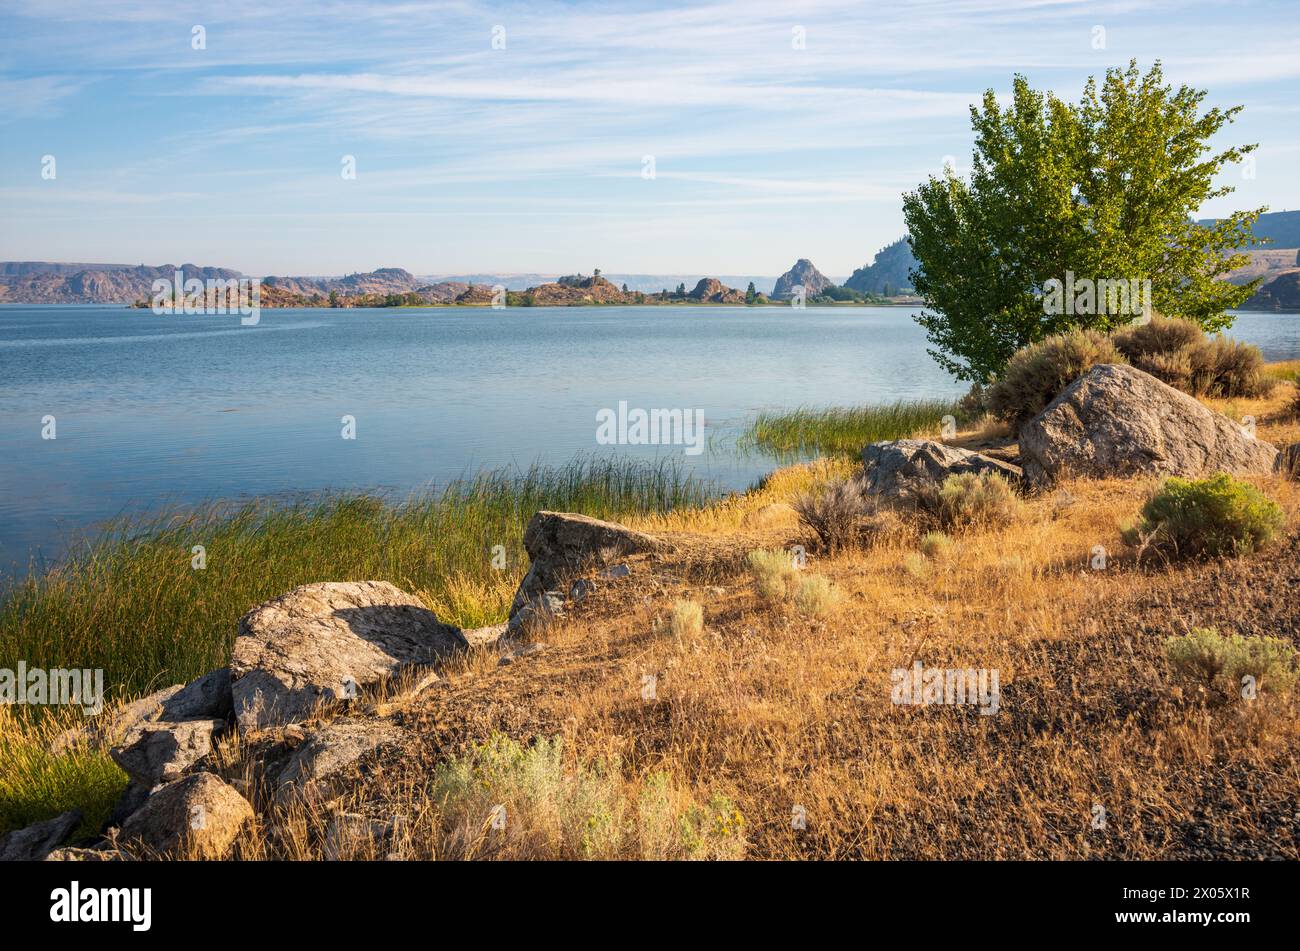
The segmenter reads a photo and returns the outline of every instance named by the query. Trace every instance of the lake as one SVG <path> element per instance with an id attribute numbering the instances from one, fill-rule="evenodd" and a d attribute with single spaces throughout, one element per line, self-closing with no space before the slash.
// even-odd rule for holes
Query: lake
<path id="1" fill-rule="evenodd" d="M 0 572 L 50 563 L 105 520 L 120 514 L 200 501 L 361 489 L 401 495 L 484 468 L 566 462 L 579 453 L 673 458 L 720 488 L 743 488 L 776 465 L 772 459 L 736 452 L 733 438 L 761 409 L 858 404 L 962 394 L 967 387 L 951 380 L 925 352 L 925 336 L 905 308 L 817 308 L 671 307 L 348 310 L 264 310 L 256 327 L 227 316 L 161 316 L 117 306 L 2 305 L 0 309 Z M 597 441 L 598 412 L 618 413 L 620 402 L 632 409 L 702 410 L 709 443 L 697 456 L 681 445 L 603 445 Z M 1259 345 L 1269 359 L 1300 358 L 1300 318 L 1290 315 L 1240 314 L 1231 335 Z M 41 438 L 46 416 L 54 417 L 54 439 Z M 352 417 L 355 438 L 343 439 L 344 417 Z"/>

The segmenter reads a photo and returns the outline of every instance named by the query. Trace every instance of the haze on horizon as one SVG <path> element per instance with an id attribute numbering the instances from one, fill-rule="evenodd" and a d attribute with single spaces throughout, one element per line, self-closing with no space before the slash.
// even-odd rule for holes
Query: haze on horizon
<path id="1" fill-rule="evenodd" d="M 1136 57 L 1142 69 L 1161 58 L 1168 81 L 1210 90 L 1207 105 L 1245 105 L 1229 140 L 1260 143 L 1252 178 L 1235 169 L 1226 181 L 1238 190 L 1202 210 L 1208 216 L 1264 204 L 1274 211 L 1299 208 L 1300 20 L 1283 0 L 1244 3 L 1040 0 L 935 0 L 897 4 L 722 2 L 695 5 L 410 3 L 260 4 L 239 0 L 216 5 L 130 0 L 20 2 L 0 12 L 0 259 L 226 266 L 251 274 L 338 274 L 394 265 L 418 274 L 536 272 L 777 274 L 807 256 L 825 273 L 846 276 L 903 233 L 900 195 L 952 160 L 961 172 L 970 154 L 968 108 L 989 86 L 1005 94 L 1016 71 L 1073 101 L 1087 78 Z M 342 176 L 344 156 L 355 157 L 356 178 Z M 56 178 L 41 177 L 46 155 L 55 158 Z M 195 26 L 202 26 L 204 49 L 194 49 Z"/>

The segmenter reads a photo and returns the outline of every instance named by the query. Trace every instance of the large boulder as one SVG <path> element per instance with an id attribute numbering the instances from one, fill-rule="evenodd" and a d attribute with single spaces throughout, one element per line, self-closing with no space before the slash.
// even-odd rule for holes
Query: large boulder
<path id="1" fill-rule="evenodd" d="M 405 733 L 392 723 L 375 720 L 338 720 L 310 735 L 296 751 L 279 775 L 277 795 L 284 799 L 294 795 L 321 800 L 332 798 L 334 785 L 346 770 L 367 754 L 381 747 L 398 743 Z"/>
<path id="2" fill-rule="evenodd" d="M 577 514 L 540 511 L 533 516 L 525 530 L 524 542 L 531 564 L 516 593 L 509 617 L 509 626 L 512 631 L 531 617 L 555 612 L 563 605 L 565 584 L 569 576 L 597 564 L 604 564 L 628 555 L 660 550 L 665 546 L 658 538 L 616 524 Z"/>
<path id="3" fill-rule="evenodd" d="M 82 821 L 83 817 L 81 810 L 71 810 L 58 816 L 6 834 L 0 838 L 0 861 L 41 861 L 60 846 Z"/>
<path id="4" fill-rule="evenodd" d="M 240 831 L 254 816 L 252 806 L 238 792 L 211 773 L 195 773 L 160 788 L 149 797 L 142 807 L 122 824 L 118 841 L 143 847 L 147 852 L 167 857 L 219 859 L 224 857 Z"/>
<path id="5" fill-rule="evenodd" d="M 163 721 L 172 723 L 192 719 L 225 719 L 231 712 L 233 705 L 230 668 L 222 668 L 211 672 L 186 685 L 176 684 L 159 690 L 106 712 L 87 725 L 71 729 L 57 735 L 49 746 L 50 751 L 57 754 L 84 743 L 96 747 L 107 747 L 120 744 L 143 725 Z"/>
<path id="6" fill-rule="evenodd" d="M 417 599 L 384 581 L 307 584 L 254 608 L 241 621 L 231 660 L 235 713 L 243 730 L 286 724 L 304 718 L 321 702 L 355 698 L 359 689 L 382 681 L 408 665 L 429 664 L 469 646 L 459 628 L 443 623 Z"/>
<path id="7" fill-rule="evenodd" d="M 1020 448 L 1027 480 L 1039 487 L 1049 486 L 1061 477 L 1118 478 L 1144 475 L 1198 477 L 1220 472 L 1237 475 L 1270 473 L 1277 455 L 1275 447 L 1257 439 L 1238 424 L 1143 371 L 1126 365 L 1100 364 L 1073 382 L 1020 430 Z"/>
<path id="8" fill-rule="evenodd" d="M 872 443 L 863 450 L 867 493 L 892 501 L 910 501 L 917 490 L 939 483 L 949 476 L 966 473 L 993 473 L 1001 475 L 1014 485 L 1020 484 L 1022 473 L 1017 466 L 996 458 L 931 440 L 904 439 Z"/>
<path id="9" fill-rule="evenodd" d="M 225 726 L 225 721 L 213 719 L 183 721 L 179 723 L 154 722 L 141 725 L 119 746 L 110 748 L 110 757 L 138 785 L 150 787 L 177 779 L 187 770 L 211 754 L 213 736 Z"/>

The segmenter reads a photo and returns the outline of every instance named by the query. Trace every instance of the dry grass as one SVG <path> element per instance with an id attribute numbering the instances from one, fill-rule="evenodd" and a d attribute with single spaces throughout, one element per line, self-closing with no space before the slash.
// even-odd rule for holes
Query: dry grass
<path id="1" fill-rule="evenodd" d="M 385 857 L 568 858 L 1216 858 L 1300 857 L 1300 698 L 1266 690 L 1255 701 L 1226 703 L 1182 681 L 1166 656 L 1166 641 L 1204 626 L 1250 638 L 1268 634 L 1300 645 L 1300 485 L 1266 477 L 1250 480 L 1285 509 L 1287 540 L 1247 557 L 1187 565 L 1140 565 L 1120 537 L 1156 483 L 1150 480 L 1079 482 L 1025 501 L 1014 524 L 977 523 L 944 542 L 926 541 L 922 524 L 872 536 L 869 546 L 809 559 L 839 597 L 833 610 L 803 614 L 760 596 L 746 562 L 750 551 L 810 544 L 799 527 L 741 530 L 744 515 L 850 474 L 851 463 L 822 463 L 782 471 L 749 496 L 699 510 L 634 520 L 678 542 L 676 553 L 631 557 L 631 576 L 609 580 L 545 633 L 546 649 L 501 667 L 487 651 L 446 671 L 448 686 L 376 708 L 409 731 L 405 745 L 369 758 L 344 796 L 331 806 L 262 806 L 269 745 L 231 737 L 222 751 L 221 769 L 258 799 L 260 820 L 237 845 L 243 858 Z M 902 706 L 891 703 L 891 672 L 917 662 L 929 667 L 997 670 L 1002 694 L 998 713 L 984 717 L 974 706 Z M 1291 387 L 1281 385 L 1269 400 L 1238 401 L 1258 421 L 1259 437 L 1281 444 L 1300 438 L 1300 423 L 1281 414 Z M 528 759 L 534 771 L 491 768 L 483 792 L 462 779 L 506 736 L 505 760 Z M 702 605 L 708 627 L 676 625 L 674 603 Z M 492 829 L 494 805 L 506 804 L 507 830 Z M 1099 545 L 1107 554 L 1104 571 L 1089 567 Z"/>

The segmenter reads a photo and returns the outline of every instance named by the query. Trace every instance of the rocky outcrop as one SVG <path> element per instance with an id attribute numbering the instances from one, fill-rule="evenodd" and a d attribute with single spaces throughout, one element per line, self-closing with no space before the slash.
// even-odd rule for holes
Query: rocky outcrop
<path id="1" fill-rule="evenodd" d="M 918 489 L 941 482 L 949 476 L 967 473 L 991 473 L 1001 475 L 1014 485 L 1019 485 L 1023 477 L 1020 468 L 1000 459 L 930 440 L 905 439 L 872 443 L 863 452 L 867 492 L 889 501 L 911 501 Z"/>
<path id="2" fill-rule="evenodd" d="M 773 300 L 790 300 L 797 286 L 804 287 L 805 298 L 813 298 L 834 284 L 807 259 L 799 259 L 794 266 L 777 280 L 771 296 Z"/>
<path id="3" fill-rule="evenodd" d="M 178 779 L 183 773 L 208 756 L 212 750 L 213 736 L 225 726 L 224 720 L 191 720 L 178 723 L 159 722 L 144 724 L 128 737 L 121 746 L 113 747 L 110 751 L 111 758 L 135 783 L 149 787 Z"/>
<path id="4" fill-rule="evenodd" d="M 82 743 L 98 748 L 119 745 L 142 725 L 157 722 L 177 722 L 192 719 L 225 719 L 232 712 L 233 700 L 229 667 L 212 671 L 187 685 L 175 684 L 130 702 L 86 725 L 66 731 L 55 737 L 49 746 L 51 753 L 60 753 Z"/>
<path id="5" fill-rule="evenodd" d="M 1220 472 L 1239 475 L 1271 472 L 1278 451 L 1272 445 L 1256 439 L 1235 422 L 1140 370 L 1124 365 L 1104 364 L 1095 366 L 1071 384 L 1039 414 L 1021 428 L 1019 442 L 1026 477 L 1035 486 L 1046 486 L 1067 475 L 1094 478 L 1120 478 L 1143 475 L 1198 477 Z"/>
<path id="6" fill-rule="evenodd" d="M 71 810 L 51 819 L 36 823 L 25 828 L 10 832 L 0 838 L 0 861 L 40 861 L 60 846 L 82 821 L 83 813 L 79 810 Z"/>
<path id="7" fill-rule="evenodd" d="M 401 740 L 404 731 L 390 723 L 374 720 L 335 721 L 310 735 L 296 751 L 280 774 L 278 794 L 282 798 L 293 795 L 325 800 L 331 798 L 332 781 L 364 756 L 382 746 L 394 744 Z"/>
<path id="8" fill-rule="evenodd" d="M 119 841 L 165 857 L 219 859 L 225 856 L 242 828 L 253 819 L 252 807 L 245 798 L 212 773 L 196 773 L 160 788 L 122 825 Z"/>
<path id="9" fill-rule="evenodd" d="M 242 730 L 279 725 L 302 719 L 321 702 L 355 698 L 358 690 L 383 681 L 405 666 L 429 664 L 469 646 L 459 628 L 441 622 L 420 601 L 385 581 L 307 584 L 253 609 L 241 620 L 231 662 L 235 712 Z"/>
<path id="10" fill-rule="evenodd" d="M 554 306 L 628 302 L 634 295 L 626 294 L 617 286 L 603 277 L 593 276 L 572 281 L 560 281 L 542 284 L 529 289 L 528 295 L 533 305 L 540 306 Z"/>
<path id="11" fill-rule="evenodd" d="M 699 281 L 693 290 L 688 293 L 687 297 L 698 302 L 712 303 L 745 304 L 745 292 L 728 287 L 718 280 L 713 278 L 704 278 Z"/>
<path id="12" fill-rule="evenodd" d="M 509 629 L 513 631 L 523 624 L 562 611 L 566 586 L 571 576 L 596 566 L 604 566 L 624 556 L 661 550 L 664 546 L 660 540 L 617 524 L 575 514 L 543 511 L 535 514 L 525 529 L 524 544 L 530 559 L 530 566 L 516 593 L 510 614 Z"/>
<path id="13" fill-rule="evenodd" d="M 904 237 L 888 245 L 876 254 L 873 263 L 857 270 L 844 283 L 844 287 L 864 293 L 892 296 L 912 289 L 911 271 L 920 269 L 919 263 L 913 255 L 908 239 Z"/>

